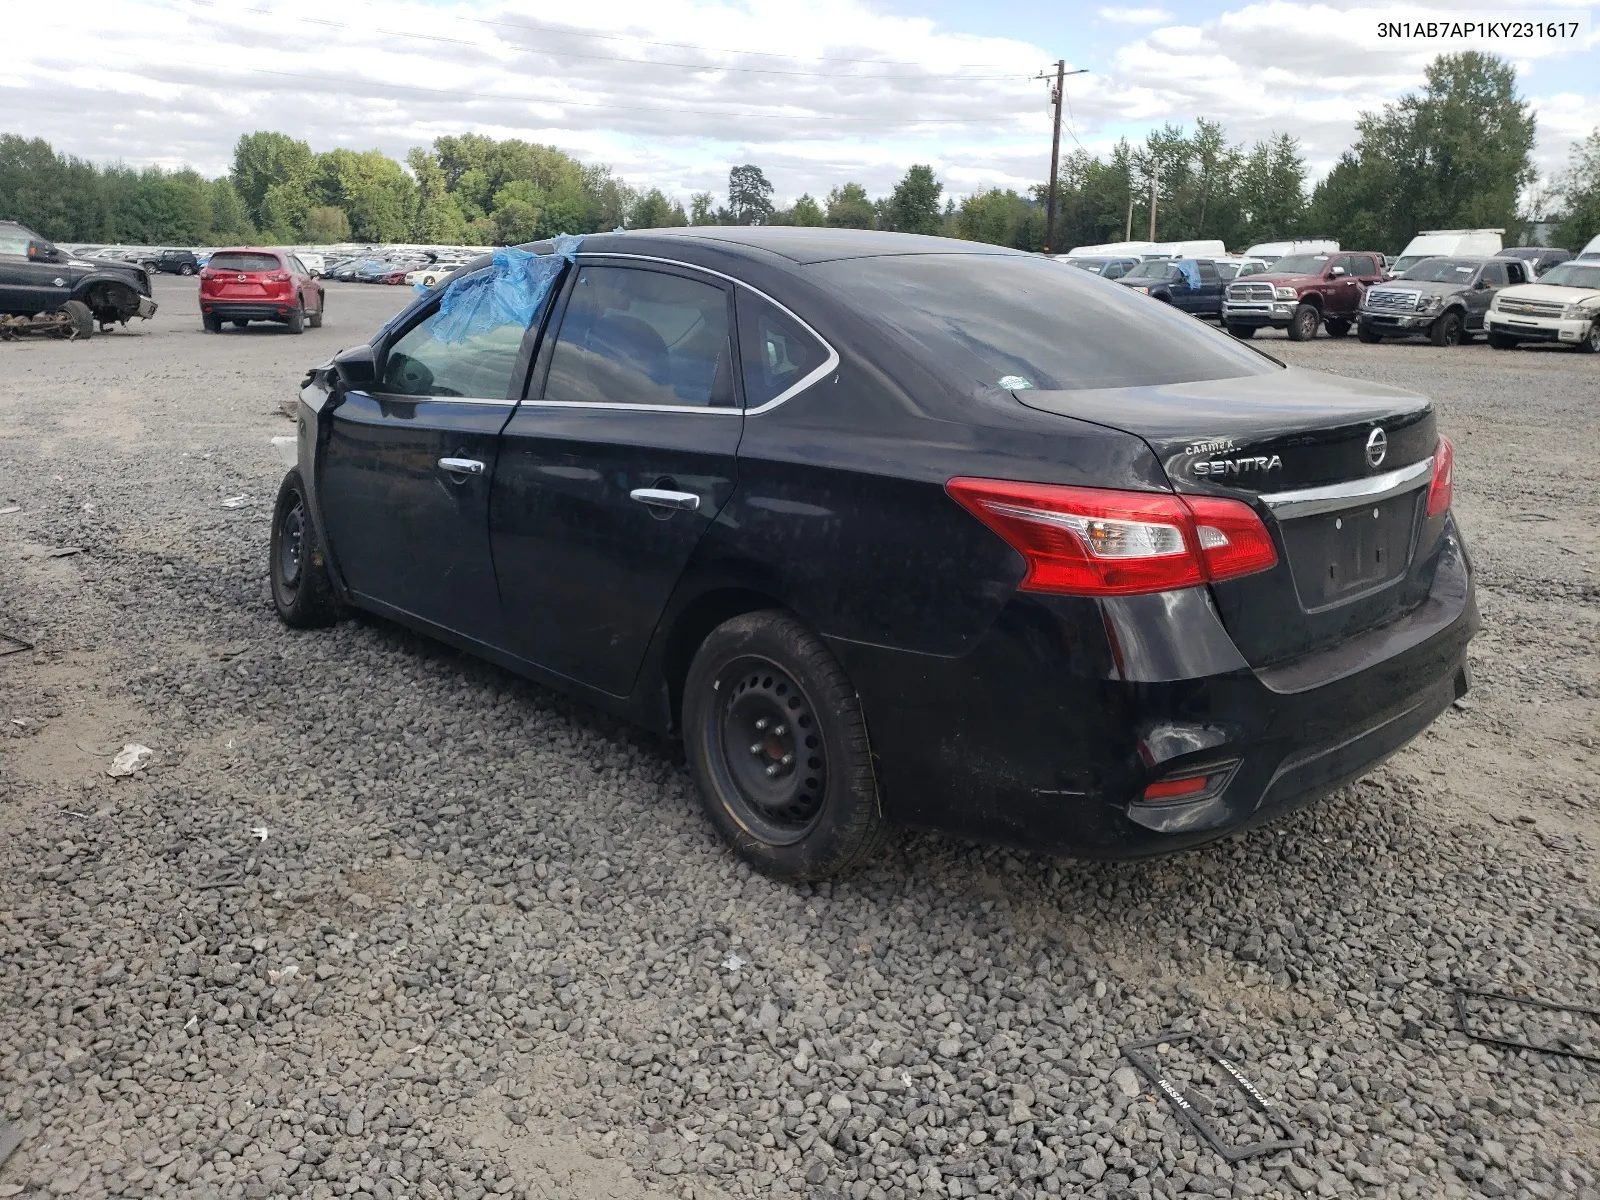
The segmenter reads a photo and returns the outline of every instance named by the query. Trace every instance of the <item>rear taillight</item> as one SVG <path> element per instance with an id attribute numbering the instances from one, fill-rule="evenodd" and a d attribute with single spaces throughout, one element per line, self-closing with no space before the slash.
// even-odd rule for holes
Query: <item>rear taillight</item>
<path id="1" fill-rule="evenodd" d="M 285 272 L 277 272 L 268 276 L 268 281 L 276 283 L 286 283 L 290 281 L 291 277 L 289 273 Z"/>
<path id="2" fill-rule="evenodd" d="M 1431 518 L 1445 513 L 1450 509 L 1453 497 L 1453 445 L 1448 438 L 1440 435 L 1434 457 L 1434 471 L 1428 497 L 1427 516 Z"/>
<path id="3" fill-rule="evenodd" d="M 1246 504 L 1236 500 L 967 478 L 956 478 L 947 483 L 947 492 L 1022 555 L 1027 567 L 1021 590 L 1080 595 L 1124 595 L 1179 589 L 1268 569 L 1277 563 L 1276 547 L 1258 515 Z"/>

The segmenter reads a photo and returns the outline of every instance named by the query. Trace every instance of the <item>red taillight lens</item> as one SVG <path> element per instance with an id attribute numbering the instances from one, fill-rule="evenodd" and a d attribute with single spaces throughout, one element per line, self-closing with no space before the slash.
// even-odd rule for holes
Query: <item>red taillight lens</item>
<path id="1" fill-rule="evenodd" d="M 1021 590 L 1079 595 L 1121 595 L 1173 590 L 1266 569 L 1277 563 L 1276 549 L 1258 515 L 1248 505 L 1236 500 L 967 478 L 956 478 L 947 483 L 947 492 L 1022 555 L 1027 567 Z"/>
<path id="2" fill-rule="evenodd" d="M 276 283 L 285 283 L 290 281 L 291 277 L 289 273 L 285 272 L 278 272 L 268 276 L 268 281 Z"/>
<path id="3" fill-rule="evenodd" d="M 1447 437 L 1440 436 L 1434 458 L 1434 471 L 1429 493 L 1426 513 L 1429 518 L 1441 515 L 1450 509 L 1453 497 L 1453 445 Z"/>
<path id="4" fill-rule="evenodd" d="M 1179 798 L 1201 792 L 1207 789 L 1210 776 L 1205 774 L 1191 777 L 1163 780 L 1152 783 L 1143 790 L 1142 798 L 1147 801 Z"/>

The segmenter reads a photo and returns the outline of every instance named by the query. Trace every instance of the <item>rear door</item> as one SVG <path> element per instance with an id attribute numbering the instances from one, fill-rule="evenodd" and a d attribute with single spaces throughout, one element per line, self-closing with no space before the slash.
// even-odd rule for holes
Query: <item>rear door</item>
<path id="1" fill-rule="evenodd" d="M 654 628 L 695 547 L 733 492 L 742 426 L 733 353 L 733 297 L 722 279 L 686 269 L 581 259 L 569 284 L 557 335 L 544 340 L 527 400 L 517 408 L 501 440 L 491 511 L 491 539 L 506 621 L 507 647 L 549 670 L 615 695 L 630 692 Z"/>
<path id="2" fill-rule="evenodd" d="M 500 644 L 499 603 L 488 538 L 488 509 L 499 435 L 513 407 L 511 394 L 526 330 L 520 323 L 494 323 L 456 339 L 441 323 L 437 299 L 416 314 L 388 340 L 380 381 L 370 392 L 351 392 L 332 412 L 330 441 L 318 452 L 319 500 L 333 552 L 347 585 L 363 599 L 481 642 Z"/>

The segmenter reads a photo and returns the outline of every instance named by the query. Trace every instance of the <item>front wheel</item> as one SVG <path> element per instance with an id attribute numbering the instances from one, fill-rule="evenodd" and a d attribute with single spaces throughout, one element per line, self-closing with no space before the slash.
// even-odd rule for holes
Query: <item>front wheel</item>
<path id="1" fill-rule="evenodd" d="M 1583 353 L 1600 354 L 1600 320 L 1597 320 L 1590 328 L 1585 338 L 1578 346 L 1579 351 Z"/>
<path id="2" fill-rule="evenodd" d="M 95 317 L 86 303 L 75 299 L 69 299 L 62 306 L 62 311 L 70 321 L 72 328 L 71 340 L 86 340 L 92 337 L 95 331 Z"/>
<path id="3" fill-rule="evenodd" d="M 1229 333 L 1236 338 L 1247 340 L 1253 337 L 1256 331 L 1257 326 L 1234 323 L 1226 326 Z"/>
<path id="4" fill-rule="evenodd" d="M 1299 342 L 1315 339 L 1320 323 L 1320 314 L 1314 305 L 1302 303 L 1296 308 L 1288 327 L 1288 335 L 1291 340 Z"/>
<path id="5" fill-rule="evenodd" d="M 1357 336 L 1359 341 L 1365 344 L 1378 344 L 1383 340 L 1380 334 L 1369 325 L 1362 323 L 1357 326 Z"/>
<path id="6" fill-rule="evenodd" d="M 1454 347 L 1462 344 L 1464 335 L 1464 326 L 1460 312 L 1448 311 L 1435 320 L 1430 331 L 1430 338 L 1433 345 L 1440 347 Z"/>
<path id="7" fill-rule="evenodd" d="M 1337 339 L 1346 337 L 1350 331 L 1351 323 L 1348 319 L 1340 318 L 1331 318 L 1325 322 L 1326 331 L 1330 337 Z"/>
<path id="8" fill-rule="evenodd" d="M 713 630 L 697 651 L 683 687 L 683 724 L 687 759 L 708 815 L 737 853 L 763 874 L 790 882 L 826 878 L 858 868 L 875 854 L 889 830 L 879 810 L 876 783 L 860 699 L 834 655 L 814 632 L 786 612 L 769 610 L 736 616 Z"/>
<path id="9" fill-rule="evenodd" d="M 332 624 L 338 617 L 338 604 L 333 591 L 325 557 L 312 520 L 305 489 L 299 469 L 295 467 L 284 476 L 276 500 L 270 539 L 269 574 L 274 605 L 281 620 L 294 628 L 309 628 Z"/>

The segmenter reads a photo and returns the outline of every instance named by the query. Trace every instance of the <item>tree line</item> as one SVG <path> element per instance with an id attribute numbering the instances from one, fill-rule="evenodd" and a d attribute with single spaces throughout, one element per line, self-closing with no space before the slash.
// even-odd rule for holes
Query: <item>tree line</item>
<path id="1" fill-rule="evenodd" d="M 1564 214 L 1553 240 L 1575 249 L 1600 231 L 1600 129 L 1572 148 L 1571 163 L 1539 189 L 1531 163 L 1536 123 L 1509 63 L 1469 51 L 1435 59 L 1418 91 L 1359 118 L 1356 141 L 1309 192 L 1305 160 L 1297 139 L 1279 133 L 1248 146 L 1231 143 L 1222 124 L 1200 117 L 1189 130 L 1168 123 L 1136 144 L 1123 139 L 1104 157 L 1077 148 L 1059 164 L 1056 227 L 1046 231 L 1046 184 L 949 197 L 930 165 L 913 165 L 888 194 L 873 199 L 859 182 L 844 182 L 817 198 L 805 193 L 786 208 L 773 203 L 774 185 L 755 163 L 730 169 L 725 203 L 707 191 L 692 195 L 687 206 L 654 187 L 631 187 L 603 165 L 585 164 L 555 147 L 473 134 L 443 136 L 408 153 L 404 166 L 380 151 L 319 151 L 283 132 L 260 131 L 240 136 L 229 174 L 208 180 L 195 171 L 103 166 L 56 152 L 45 140 L 0 134 L 0 213 L 59 241 L 158 244 L 402 242 L 485 245 L 518 243 L 562 233 L 683 225 L 774 224 L 865 228 L 950 236 L 1031 250 L 1149 237 L 1153 240 L 1216 238 L 1235 248 L 1271 238 L 1325 234 L 1351 246 L 1395 252 L 1420 228 L 1500 226 L 1515 238 L 1524 198 Z"/>

